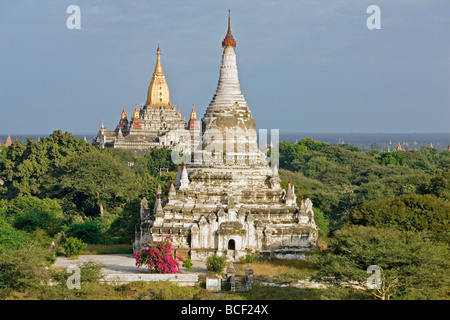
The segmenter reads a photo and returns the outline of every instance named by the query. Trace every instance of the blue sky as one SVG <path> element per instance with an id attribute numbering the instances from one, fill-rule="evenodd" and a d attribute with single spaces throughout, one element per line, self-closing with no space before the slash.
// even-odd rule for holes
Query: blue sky
<path id="1" fill-rule="evenodd" d="M 415 1 L 407 0 L 259 1 L 111 1 L 1 0 L 0 8 L 0 134 L 48 134 L 58 129 L 75 133 L 96 133 L 102 119 L 109 130 L 116 126 L 124 103 L 130 115 L 136 103 L 140 106 L 144 102 L 155 64 L 157 43 L 161 41 L 163 67 L 170 89 L 172 103 L 180 107 L 184 116 L 188 118 L 192 103 L 196 106 L 198 118 L 202 117 L 216 89 L 222 52 L 221 43 L 226 32 L 228 9 L 231 9 L 232 32 L 237 42 L 236 52 L 241 88 L 260 129 L 307 132 L 450 132 L 450 2 L 446 0 Z M 67 6 L 77 4 L 81 10 L 81 30 L 69 30 L 66 26 Z M 381 10 L 381 30 L 369 30 L 366 25 L 368 5 L 377 4 Z"/>

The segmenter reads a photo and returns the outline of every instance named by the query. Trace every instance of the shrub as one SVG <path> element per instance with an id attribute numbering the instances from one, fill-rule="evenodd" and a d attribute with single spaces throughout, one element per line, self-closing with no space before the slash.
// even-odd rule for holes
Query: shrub
<path id="1" fill-rule="evenodd" d="M 64 244 L 63 247 L 64 250 L 66 255 L 71 257 L 75 257 L 79 256 L 83 249 L 84 249 L 88 246 L 79 239 L 73 237 L 69 237 Z"/>
<path id="2" fill-rule="evenodd" d="M 251 263 L 255 262 L 259 259 L 258 255 L 254 254 L 246 254 L 245 258 L 245 262 L 247 263 Z"/>
<path id="3" fill-rule="evenodd" d="M 172 239 L 167 236 L 162 239 L 164 240 L 158 242 L 156 241 L 150 246 L 146 249 L 143 249 L 137 252 L 135 256 L 136 261 L 136 265 L 138 268 L 142 266 L 146 265 L 148 270 L 151 271 L 168 274 L 169 273 L 181 273 L 179 268 L 179 264 L 176 260 L 184 261 L 181 257 L 176 256 L 172 251 Z"/>
<path id="4" fill-rule="evenodd" d="M 217 274 L 220 274 L 222 271 L 226 266 L 226 259 L 222 257 L 220 257 L 215 254 L 214 254 L 210 256 L 209 256 L 206 262 L 206 264 L 207 270 Z"/>
<path id="5" fill-rule="evenodd" d="M 187 270 L 191 270 L 193 268 L 193 264 L 190 257 L 188 255 L 184 260 L 182 266 L 186 268 Z"/>
<path id="6" fill-rule="evenodd" d="M 93 261 L 85 261 L 87 262 L 83 262 L 80 266 L 80 279 L 82 283 L 85 282 L 98 282 L 103 276 L 101 269 L 105 266 L 101 263 L 100 263 Z"/>

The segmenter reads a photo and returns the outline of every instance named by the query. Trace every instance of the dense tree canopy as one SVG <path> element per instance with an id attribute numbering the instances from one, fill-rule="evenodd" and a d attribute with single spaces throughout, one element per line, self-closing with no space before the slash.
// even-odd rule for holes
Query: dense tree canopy
<path id="1" fill-rule="evenodd" d="M 435 240 L 450 243 L 450 202 L 440 199 L 433 195 L 405 195 L 391 199 L 380 199 L 368 202 L 353 211 L 350 218 L 350 223 L 384 228 L 389 227 L 394 227 L 401 230 L 410 231 L 427 231 L 433 234 Z"/>
<path id="2" fill-rule="evenodd" d="M 56 131 L 47 138 L 42 138 L 36 142 L 29 138 L 25 144 L 17 140 L 9 148 L 3 147 L 0 156 L 0 176 L 2 180 L 0 187 L 0 216 L 5 217 L 12 228 L 29 232 L 42 231 L 49 235 L 61 232 L 66 232 L 71 235 L 77 235 L 88 242 L 123 241 L 129 243 L 134 236 L 134 227 L 139 217 L 139 202 L 143 196 L 147 197 L 151 205 L 154 201 L 158 185 L 166 186 L 168 180 L 175 177 L 177 167 L 171 161 L 171 151 L 166 148 L 153 150 L 148 156 L 137 156 L 129 151 L 117 149 L 98 149 L 66 132 Z M 168 168 L 170 172 L 160 174 L 160 168 Z"/>
<path id="3" fill-rule="evenodd" d="M 47 138 L 43 138 L 36 142 L 29 138 L 26 145 L 19 141 L 14 142 L 7 151 L 6 158 L 0 165 L 0 169 L 4 180 L 5 181 L 3 191 L 7 198 L 11 198 L 23 195 L 30 195 L 41 196 L 41 188 L 49 171 L 57 166 L 65 159 L 77 154 L 88 152 L 92 152 L 95 148 L 83 140 L 76 138 L 67 132 L 63 134 L 61 131 L 56 131 Z"/>

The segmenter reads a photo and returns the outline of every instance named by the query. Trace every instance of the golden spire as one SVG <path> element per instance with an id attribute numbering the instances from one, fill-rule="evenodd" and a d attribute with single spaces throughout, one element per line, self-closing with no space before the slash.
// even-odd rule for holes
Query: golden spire
<path id="1" fill-rule="evenodd" d="M 133 112 L 133 117 L 134 119 L 139 118 L 139 111 L 137 107 L 137 103 L 135 106 L 134 114 Z"/>
<path id="2" fill-rule="evenodd" d="M 123 110 L 121 114 L 121 119 L 127 119 L 127 114 L 125 109 L 125 105 L 123 105 Z"/>
<path id="3" fill-rule="evenodd" d="M 161 51 L 159 42 L 158 40 L 157 57 L 157 61 L 154 72 L 156 74 L 163 74 L 163 70 L 162 68 L 160 56 L 161 56 Z"/>
<path id="4" fill-rule="evenodd" d="M 224 47 L 224 48 L 228 46 L 236 47 L 236 42 L 234 38 L 231 33 L 230 22 L 230 10 L 227 11 L 229 11 L 228 24 L 228 28 L 227 33 L 223 41 L 222 42 L 222 47 Z"/>
<path id="5" fill-rule="evenodd" d="M 157 60 L 152 80 L 149 86 L 147 98 L 146 105 L 155 106 L 171 106 L 170 99 L 169 90 L 162 67 L 161 62 L 161 50 L 158 41 L 157 56 Z"/>
<path id="6" fill-rule="evenodd" d="M 192 110 L 190 115 L 190 119 L 192 120 L 196 120 L 196 113 L 194 107 L 194 103 L 192 106 Z"/>

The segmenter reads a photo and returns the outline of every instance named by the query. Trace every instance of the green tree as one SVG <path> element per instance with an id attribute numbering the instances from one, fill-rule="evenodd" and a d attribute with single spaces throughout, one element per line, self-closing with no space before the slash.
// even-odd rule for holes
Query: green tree
<path id="1" fill-rule="evenodd" d="M 8 204 L 7 214 L 11 216 L 19 215 L 31 210 L 48 212 L 48 213 L 57 218 L 63 218 L 63 212 L 61 207 L 57 200 L 48 198 L 41 199 L 30 195 L 24 195 L 26 196 L 17 197 L 10 200 Z"/>
<path id="2" fill-rule="evenodd" d="M 436 196 L 446 200 L 450 200 L 450 172 L 446 172 L 440 175 L 437 175 L 430 179 L 429 186 L 428 184 L 427 191 L 430 193 L 435 195 Z"/>
<path id="3" fill-rule="evenodd" d="M 411 167 L 413 167 L 418 163 L 425 163 L 429 164 L 427 158 L 422 152 L 414 150 L 408 150 L 401 153 L 405 156 L 406 162 L 406 164 Z"/>
<path id="4" fill-rule="evenodd" d="M 382 152 L 384 153 L 380 153 L 378 160 L 381 165 L 391 165 L 406 166 L 406 158 L 403 152 Z"/>
<path id="5" fill-rule="evenodd" d="M 353 184 L 360 185 L 368 183 L 377 181 L 381 179 L 396 176 L 418 173 L 422 174 L 423 172 L 418 171 L 405 166 L 391 166 L 373 165 L 369 166 L 358 173 L 358 176 L 352 180 Z"/>
<path id="6" fill-rule="evenodd" d="M 430 163 L 435 163 L 439 160 L 440 156 L 438 151 L 435 148 L 423 146 L 422 148 L 421 146 L 420 152 L 422 152 L 427 158 Z"/>
<path id="7" fill-rule="evenodd" d="M 49 187 L 49 192 L 61 198 L 65 196 L 75 200 L 78 195 L 84 197 L 84 201 L 91 199 L 95 200 L 98 207 L 100 216 L 103 215 L 105 202 L 119 202 L 124 203 L 133 199 L 140 193 L 140 187 L 137 182 L 135 173 L 128 167 L 115 158 L 108 154 L 104 153 L 91 152 L 78 155 L 69 158 L 52 172 L 52 176 L 53 180 Z"/>
<path id="8" fill-rule="evenodd" d="M 0 254 L 20 247 L 25 244 L 29 241 L 29 236 L 23 231 L 17 230 L 2 217 L 0 217 Z"/>
<path id="9" fill-rule="evenodd" d="M 404 195 L 423 194 L 429 193 L 427 190 L 430 180 L 432 176 L 423 173 L 415 174 L 395 175 L 395 171 L 392 171 L 392 175 L 372 182 L 363 183 L 359 187 L 355 188 L 355 195 L 353 198 L 353 207 L 357 207 L 362 205 L 366 202 L 382 198 L 386 198 L 390 199 L 396 197 Z"/>
<path id="10" fill-rule="evenodd" d="M 305 164 L 302 169 L 303 174 L 308 177 L 311 178 L 316 178 L 322 171 L 331 166 L 335 165 L 335 163 L 331 161 L 330 161 L 324 156 L 322 156 L 318 154 L 315 155 L 317 156 L 313 156 L 309 158 Z"/>
<path id="11" fill-rule="evenodd" d="M 150 153 L 144 157 L 148 160 L 148 169 L 150 174 L 154 176 L 159 176 L 160 172 L 160 168 L 165 168 L 171 171 L 177 171 L 179 166 L 172 162 L 171 154 L 172 150 L 166 147 L 158 148 L 152 149 Z"/>
<path id="12" fill-rule="evenodd" d="M 135 238 L 135 227 L 139 220 L 140 216 L 140 199 L 135 199 L 125 204 L 121 212 L 117 215 L 116 219 L 112 222 L 106 234 L 110 239 L 114 239 L 121 243 L 132 243 Z M 149 207 L 152 208 L 154 203 L 154 199 L 153 201 L 149 201 Z M 155 192 L 156 195 L 156 189 Z"/>
<path id="13" fill-rule="evenodd" d="M 330 231 L 330 224 L 329 220 L 320 209 L 316 208 L 313 209 L 314 213 L 314 219 L 319 229 L 319 238 L 326 238 L 328 235 Z"/>
<path id="14" fill-rule="evenodd" d="M 28 210 L 22 214 L 20 214 L 15 216 L 13 225 L 16 229 L 31 232 L 35 231 L 39 229 L 44 230 L 48 235 L 52 236 L 61 231 L 61 225 L 62 219 L 46 211 L 36 210 Z"/>
<path id="15" fill-rule="evenodd" d="M 3 163 L 0 169 L 5 181 L 4 185 L 7 197 L 12 198 L 23 195 L 32 195 L 46 197 L 42 193 L 48 171 L 54 168 L 66 158 L 77 154 L 97 150 L 93 146 L 81 139 L 78 139 L 67 132 L 63 134 L 60 130 L 54 132 L 47 138 L 43 138 L 36 142 L 32 139 L 27 139 L 27 144 L 16 141 L 8 148 L 6 159 Z"/>
<path id="16" fill-rule="evenodd" d="M 326 216 L 331 217 L 336 211 L 339 201 L 340 194 L 324 184 L 318 180 L 313 179 L 306 177 L 300 172 L 294 172 L 280 168 L 279 173 L 282 180 L 281 186 L 286 190 L 289 179 L 295 187 L 295 190 L 298 201 L 303 197 L 305 199 L 310 198 L 315 208 L 319 208 Z"/>
<path id="17" fill-rule="evenodd" d="M 324 184 L 332 186 L 335 185 L 341 185 L 339 186 L 347 185 L 351 184 L 351 181 L 352 173 L 349 167 L 341 166 L 334 165 L 336 166 L 331 166 L 327 168 L 320 173 L 318 177 L 318 179 L 324 183 Z"/>
<path id="18" fill-rule="evenodd" d="M 401 230 L 412 231 L 427 231 L 431 233 L 436 241 L 442 241 L 450 243 L 450 202 L 442 200 L 432 195 L 406 195 L 390 199 L 380 199 L 368 202 L 356 209 L 351 213 L 350 220 L 353 224 L 359 224 L 367 226 L 382 227 L 394 227 Z"/>
<path id="19" fill-rule="evenodd" d="M 349 168 L 353 175 L 352 180 L 359 176 L 359 173 L 377 164 L 377 161 L 371 156 L 363 152 L 356 148 L 352 149 L 345 148 L 341 146 L 330 145 L 325 148 L 321 152 L 328 160 L 332 161 L 336 164 L 347 167 Z"/>
<path id="20" fill-rule="evenodd" d="M 320 151 L 324 149 L 328 144 L 324 142 L 315 141 L 311 138 L 307 138 L 300 140 L 297 144 L 300 146 L 304 146 L 306 147 L 308 151 Z"/>
<path id="21" fill-rule="evenodd" d="M 437 166 L 440 169 L 444 172 L 446 172 L 450 171 L 450 157 L 448 156 L 444 157 L 443 157 L 438 161 Z"/>
<path id="22" fill-rule="evenodd" d="M 282 168 L 294 171 L 298 171 L 302 165 L 301 160 L 302 156 L 310 152 L 306 146 L 297 144 L 291 142 L 281 141 L 278 147 L 279 157 L 279 167 Z"/>
<path id="23" fill-rule="evenodd" d="M 94 221 L 85 221 L 81 223 L 75 223 L 69 226 L 65 232 L 68 237 L 72 237 L 77 238 L 81 240 L 86 243 L 93 244 L 100 243 L 103 239 L 100 226 Z"/>

